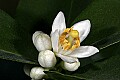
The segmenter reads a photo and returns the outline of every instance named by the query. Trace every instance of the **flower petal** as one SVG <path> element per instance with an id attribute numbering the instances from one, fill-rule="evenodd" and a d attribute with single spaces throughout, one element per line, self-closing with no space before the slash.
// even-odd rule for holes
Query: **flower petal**
<path id="1" fill-rule="evenodd" d="M 62 60 L 66 62 L 71 63 L 77 62 L 77 58 L 73 57 L 66 56 L 61 54 L 57 54 L 57 56 L 61 58 Z"/>
<path id="2" fill-rule="evenodd" d="M 58 47 L 59 35 L 58 30 L 55 31 L 55 32 L 51 34 L 52 47 L 54 52 L 58 52 Z"/>
<path id="3" fill-rule="evenodd" d="M 50 33 L 54 33 L 58 28 L 58 30 L 60 33 L 61 34 L 62 33 L 64 29 L 66 29 L 65 19 L 64 14 L 60 11 L 57 15 L 53 22 L 52 27 L 52 32 Z"/>
<path id="4" fill-rule="evenodd" d="M 91 46 L 81 46 L 75 50 L 70 54 L 67 56 L 80 58 L 88 57 L 95 54 L 96 53 L 100 51 L 95 47 Z"/>
<path id="5" fill-rule="evenodd" d="M 71 53 L 73 51 L 71 50 L 63 50 L 62 46 L 59 45 L 58 54 L 61 54 L 66 56 L 67 55 Z"/>
<path id="6" fill-rule="evenodd" d="M 85 38 L 86 38 L 90 31 L 90 29 L 91 25 L 89 20 L 85 20 L 80 22 L 79 22 L 73 25 L 73 29 L 76 30 L 78 30 L 80 35 L 79 35 L 81 43 Z"/>

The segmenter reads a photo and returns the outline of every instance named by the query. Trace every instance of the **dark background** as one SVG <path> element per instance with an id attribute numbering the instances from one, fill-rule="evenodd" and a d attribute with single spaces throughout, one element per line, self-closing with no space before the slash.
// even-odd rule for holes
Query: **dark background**
<path id="1" fill-rule="evenodd" d="M 15 12 L 17 6 L 19 2 L 19 0 L 0 0 L 0 9 L 4 10 L 6 12 L 12 16 L 16 13 Z"/>
<path id="2" fill-rule="evenodd" d="M 19 63 L 11 61 L 5 60 L 0 59 L 0 80 L 30 80 L 30 78 L 26 75 L 25 74 L 23 70 L 24 63 L 23 65 L 23 63 Z M 17 6 L 19 2 L 19 0 L 0 0 L 0 9 L 3 10 L 11 16 L 14 17 L 15 11 Z"/>

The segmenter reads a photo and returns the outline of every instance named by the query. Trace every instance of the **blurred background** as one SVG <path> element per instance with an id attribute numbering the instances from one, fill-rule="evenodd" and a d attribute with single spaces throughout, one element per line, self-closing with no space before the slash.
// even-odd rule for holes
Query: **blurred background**
<path id="1" fill-rule="evenodd" d="M 24 74 L 23 68 L 24 64 L 16 62 L 9 61 L 0 59 L 0 80 L 30 80 L 30 78 Z M 19 0 L 0 0 L 0 9 L 3 10 L 13 17 L 15 16 L 12 16 L 16 13 L 15 12 L 17 6 L 19 2 Z"/>
<path id="2" fill-rule="evenodd" d="M 19 2 L 19 0 L 0 0 L 0 9 L 1 9 L 10 14 L 11 16 L 15 14 L 15 11 L 17 6 Z"/>

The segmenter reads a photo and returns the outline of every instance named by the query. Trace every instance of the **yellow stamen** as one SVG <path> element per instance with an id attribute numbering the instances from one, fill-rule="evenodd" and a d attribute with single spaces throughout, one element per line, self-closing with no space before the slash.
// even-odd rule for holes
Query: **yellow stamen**
<path id="1" fill-rule="evenodd" d="M 73 30 L 73 28 L 67 28 L 67 30 L 66 28 L 60 36 L 59 39 L 59 43 L 62 47 L 64 50 L 73 50 L 79 47 L 80 45 L 79 32 L 77 30 Z"/>
<path id="2" fill-rule="evenodd" d="M 64 50 L 68 50 L 70 48 L 71 44 L 70 42 L 66 43 L 61 47 L 64 47 Z"/>

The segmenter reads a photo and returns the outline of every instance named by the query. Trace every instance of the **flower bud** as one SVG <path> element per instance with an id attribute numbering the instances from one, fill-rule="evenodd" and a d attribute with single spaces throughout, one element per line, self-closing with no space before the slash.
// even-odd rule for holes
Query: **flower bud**
<path id="1" fill-rule="evenodd" d="M 44 50 L 46 51 L 42 51 L 39 53 L 38 60 L 39 64 L 43 67 L 48 68 L 54 67 L 56 63 L 56 59 L 55 55 L 52 51 L 48 50 Z"/>
<path id="2" fill-rule="evenodd" d="M 25 65 L 23 69 L 26 75 L 30 76 L 30 73 L 32 66 L 28 65 Z"/>
<path id="3" fill-rule="evenodd" d="M 44 75 L 45 77 L 45 73 L 43 71 L 45 70 L 41 67 L 35 67 L 33 68 L 32 68 L 30 73 L 30 77 L 34 80 L 42 79 L 43 77 Z"/>
<path id="4" fill-rule="evenodd" d="M 70 71 L 74 71 L 78 69 L 80 65 L 80 63 L 77 59 L 77 62 L 72 63 L 64 62 L 62 64 L 63 69 Z"/>
<path id="5" fill-rule="evenodd" d="M 50 50 L 52 48 L 51 41 L 50 37 L 46 34 L 40 31 L 36 31 L 33 35 L 32 37 L 33 43 L 38 51 L 46 50 Z"/>

